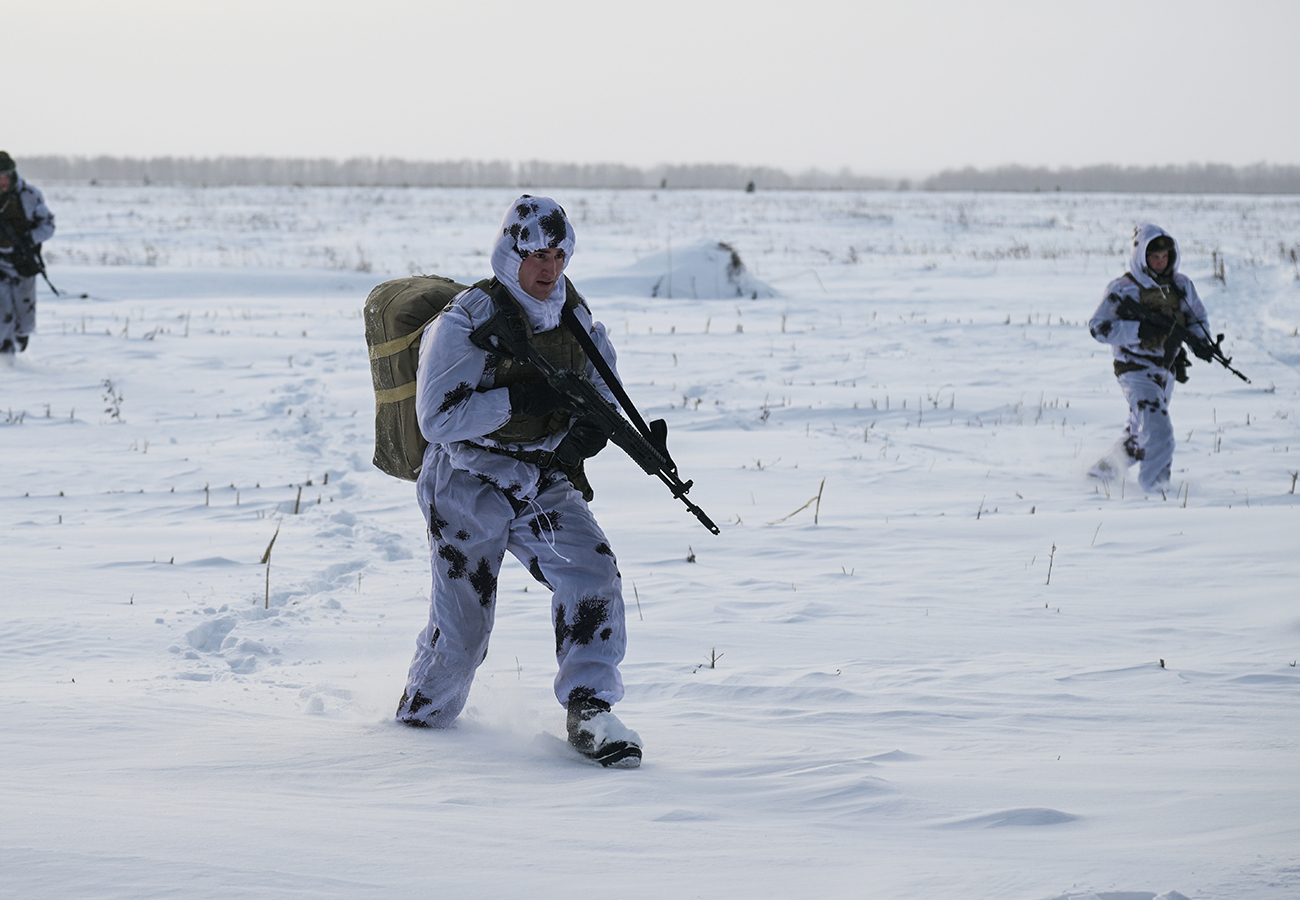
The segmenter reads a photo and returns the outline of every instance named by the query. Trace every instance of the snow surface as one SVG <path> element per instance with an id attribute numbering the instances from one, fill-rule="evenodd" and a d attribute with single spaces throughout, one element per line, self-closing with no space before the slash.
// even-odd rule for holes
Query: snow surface
<path id="1" fill-rule="evenodd" d="M 1229 900 L 1300 897 L 1300 613 L 1297 609 L 1300 364 L 1299 198 L 879 193 L 557 192 L 577 227 L 576 284 L 625 276 L 638 260 L 697 242 L 727 242 L 775 298 L 723 300 L 586 292 L 616 343 L 621 371 L 647 418 L 662 416 L 691 495 L 723 528 L 715 537 L 613 447 L 592 462 L 596 511 L 621 562 L 629 613 L 628 693 L 616 712 L 647 741 L 641 769 L 608 772 L 581 759 L 564 744 L 546 596 L 513 559 L 502 568 L 495 638 L 458 728 L 440 732 L 400 728 L 391 721 L 428 599 L 428 550 L 412 487 L 372 469 L 372 396 L 359 310 L 375 282 L 421 270 L 471 280 L 487 274 L 489 242 L 513 191 L 132 188 L 44 185 L 60 229 L 46 251 L 59 299 L 43 288 L 32 348 L 0 371 L 4 582 L 0 614 L 0 896 L 25 898 L 482 897 L 790 897 Z M 1172 403 L 1179 448 L 1169 494 L 1145 497 L 1131 480 L 1106 492 L 1084 475 L 1121 429 L 1125 413 L 1107 352 L 1084 328 L 1140 219 L 1174 231 L 1225 347 L 1253 384 L 1198 361 Z"/>

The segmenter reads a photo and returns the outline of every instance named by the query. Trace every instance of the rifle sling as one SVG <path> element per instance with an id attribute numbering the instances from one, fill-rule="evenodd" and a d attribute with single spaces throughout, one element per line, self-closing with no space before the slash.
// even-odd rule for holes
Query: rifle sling
<path id="1" fill-rule="evenodd" d="M 674 463 L 668 453 L 665 442 L 659 439 L 649 427 L 627 394 L 618 378 L 602 355 L 590 336 L 580 323 L 571 309 L 566 307 L 562 314 L 562 321 L 571 330 L 582 346 L 588 357 L 640 433 L 675 467 Z"/>

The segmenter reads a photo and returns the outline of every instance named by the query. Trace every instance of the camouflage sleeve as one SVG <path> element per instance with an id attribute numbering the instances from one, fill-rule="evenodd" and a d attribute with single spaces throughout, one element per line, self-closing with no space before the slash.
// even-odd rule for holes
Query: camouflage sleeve
<path id="1" fill-rule="evenodd" d="M 1137 332 L 1139 323 L 1121 318 L 1118 314 L 1118 304 L 1127 294 L 1123 282 L 1112 282 L 1108 287 L 1104 298 L 1089 322 L 1089 330 L 1095 340 L 1119 348 L 1136 347 L 1141 344 Z"/>
<path id="2" fill-rule="evenodd" d="M 31 226 L 30 234 L 34 243 L 41 244 L 48 240 L 53 236 L 55 229 L 54 217 L 46 205 L 42 193 L 37 189 L 28 185 L 24 185 L 24 208 Z"/>
<path id="3" fill-rule="evenodd" d="M 508 390 L 479 390 L 484 379 L 489 354 L 471 343 L 469 336 L 476 325 L 471 310 L 475 305 L 475 292 L 486 300 L 486 295 L 473 291 L 466 297 L 452 303 L 433 321 L 421 340 L 419 367 L 417 371 L 416 410 L 421 431 L 426 439 L 433 444 L 477 439 L 498 429 L 511 417 Z"/>
<path id="4" fill-rule="evenodd" d="M 575 313 L 579 323 L 584 327 L 604 359 L 621 383 L 621 378 L 618 374 L 616 360 L 617 355 L 603 323 L 594 320 L 585 306 L 579 306 Z M 585 372 L 601 394 L 612 404 L 618 405 L 614 395 L 592 363 L 588 361 Z"/>
<path id="5" fill-rule="evenodd" d="M 1183 300 L 1184 312 L 1187 317 L 1187 328 L 1193 335 L 1212 341 L 1210 334 L 1207 312 L 1201 301 L 1193 283 L 1190 279 L 1182 279 L 1185 292 L 1185 296 Z"/>

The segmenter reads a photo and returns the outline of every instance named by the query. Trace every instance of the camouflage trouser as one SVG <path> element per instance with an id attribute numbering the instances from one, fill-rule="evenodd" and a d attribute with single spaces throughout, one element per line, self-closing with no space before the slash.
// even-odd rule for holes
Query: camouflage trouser
<path id="1" fill-rule="evenodd" d="M 24 278 L 16 275 L 7 267 L 0 266 L 0 347 L 8 341 L 11 347 L 17 336 L 30 335 L 35 331 L 35 314 L 36 278 Z"/>
<path id="2" fill-rule="evenodd" d="M 1139 484 L 1144 491 L 1152 492 L 1160 489 L 1169 482 L 1175 445 L 1174 434 L 1169 414 L 1169 403 L 1175 382 L 1173 375 L 1167 371 L 1153 367 L 1120 374 L 1117 378 L 1128 402 L 1130 410 L 1126 428 L 1114 447 L 1113 458 L 1121 463 L 1140 462 Z"/>
<path id="3" fill-rule="evenodd" d="M 404 721 L 440 727 L 450 724 L 465 706 L 475 671 L 485 658 L 495 618 L 497 575 L 507 549 L 525 565 L 536 580 L 553 591 L 551 603 L 558 671 L 554 683 L 555 695 L 563 706 L 575 692 L 614 703 L 624 696 L 618 665 L 624 657 L 626 634 L 620 576 L 615 559 L 585 500 L 561 475 L 519 511 L 500 489 L 454 467 L 441 455 L 433 471 L 424 474 L 416 487 L 429 528 L 433 581 L 429 622 L 419 637 L 397 716 Z"/>

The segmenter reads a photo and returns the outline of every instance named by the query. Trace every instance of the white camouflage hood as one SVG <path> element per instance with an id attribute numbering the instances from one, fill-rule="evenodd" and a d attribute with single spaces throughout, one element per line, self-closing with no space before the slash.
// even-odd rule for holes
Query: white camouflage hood
<path id="1" fill-rule="evenodd" d="M 530 196 L 525 194 L 512 203 L 506 214 L 492 251 L 491 263 L 494 274 L 525 310 L 535 331 L 548 331 L 558 326 L 566 295 L 566 286 L 563 278 L 559 279 L 550 297 L 540 302 L 523 291 L 517 278 L 523 258 L 540 249 L 562 249 L 565 255 L 564 264 L 566 269 L 575 252 L 575 235 L 563 208 L 551 198 Z"/>
<path id="2" fill-rule="evenodd" d="M 1168 237 L 1173 243 L 1169 268 L 1164 274 L 1171 280 L 1177 273 L 1181 255 L 1176 239 L 1162 228 L 1152 223 L 1140 223 L 1135 227 L 1128 267 L 1131 275 L 1144 288 L 1156 287 L 1157 282 L 1146 265 L 1147 248 L 1153 239 L 1162 236 Z"/>

